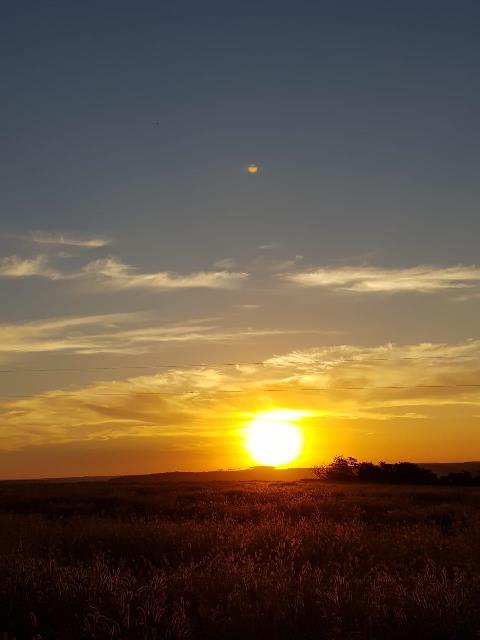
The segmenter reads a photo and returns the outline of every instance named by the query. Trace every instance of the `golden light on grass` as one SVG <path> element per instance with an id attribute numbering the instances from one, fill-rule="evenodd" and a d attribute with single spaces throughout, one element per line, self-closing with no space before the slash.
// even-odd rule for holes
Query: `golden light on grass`
<path id="1" fill-rule="evenodd" d="M 258 173 L 259 168 L 258 167 L 256 164 L 249 164 L 247 168 L 247 172 L 250 174 L 254 174 Z"/>
<path id="2" fill-rule="evenodd" d="M 289 410 L 272 410 L 263 413 L 259 413 L 248 423 L 243 432 L 245 448 L 251 460 L 257 464 L 276 466 L 291 463 L 300 455 L 303 445 L 303 431 L 295 422 L 303 413 Z"/>

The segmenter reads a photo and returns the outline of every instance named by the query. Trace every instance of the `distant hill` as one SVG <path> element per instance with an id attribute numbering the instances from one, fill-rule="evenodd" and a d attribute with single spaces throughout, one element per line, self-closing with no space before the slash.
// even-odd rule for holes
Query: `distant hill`
<path id="1" fill-rule="evenodd" d="M 297 481 L 303 479 L 312 479 L 314 476 L 310 468 L 296 468 L 278 469 L 274 467 L 264 466 L 259 466 L 246 469 L 221 470 L 201 472 L 167 472 L 144 475 L 128 476 L 122 476 L 110 479 L 110 482 L 120 483 L 140 481 L 143 482 L 173 481 L 171 482 L 186 481 L 217 481 L 221 480 L 230 481 L 237 481 L 241 480 L 250 481 Z"/>
<path id="2" fill-rule="evenodd" d="M 53 484 L 57 483 L 60 484 L 65 483 L 69 484 L 80 483 L 94 483 L 110 481 L 112 479 L 116 476 L 75 476 L 73 477 L 53 477 L 51 478 L 47 477 L 19 479 L 0 479 L 0 483 L 29 483 L 36 482 Z"/>
<path id="3" fill-rule="evenodd" d="M 311 468 L 293 468 L 279 469 L 267 466 L 258 466 L 246 469 L 221 470 L 201 472 L 167 472 L 144 475 L 134 475 L 114 477 L 109 481 L 114 483 L 139 482 L 150 482 L 207 481 L 284 481 L 296 481 L 304 479 L 313 479 L 314 475 Z M 474 461 L 467 462 L 445 463 L 418 463 L 419 466 L 430 469 L 440 477 L 451 473 L 458 473 L 464 471 L 470 471 L 474 476 L 480 469 L 480 462 Z"/>
<path id="4" fill-rule="evenodd" d="M 464 471 L 468 471 L 475 475 L 480 471 L 480 461 L 467 461 L 469 462 L 439 463 L 417 463 L 422 467 L 430 469 L 439 477 L 447 475 L 450 473 L 460 473 Z"/>
<path id="5" fill-rule="evenodd" d="M 268 466 L 257 466 L 245 469 L 231 469 L 200 472 L 201 471 L 181 471 L 119 476 L 95 476 L 52 478 L 43 478 L 26 480 L 0 480 L 3 483 L 7 482 L 78 483 L 112 482 L 117 483 L 140 482 L 144 483 L 153 482 L 172 482 L 185 481 L 190 482 L 217 481 L 275 481 L 292 482 L 307 479 L 314 479 L 312 468 L 293 468 L 279 469 Z M 430 469 L 439 477 L 454 473 L 459 473 L 463 471 L 469 471 L 475 476 L 480 470 L 480 461 L 467 461 L 465 462 L 450 462 L 446 463 L 436 462 L 417 463 L 419 466 Z"/>

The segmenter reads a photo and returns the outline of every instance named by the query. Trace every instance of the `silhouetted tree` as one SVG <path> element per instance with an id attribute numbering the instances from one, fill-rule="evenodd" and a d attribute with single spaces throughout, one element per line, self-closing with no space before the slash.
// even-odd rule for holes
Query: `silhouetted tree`
<path id="1" fill-rule="evenodd" d="M 395 484 L 435 484 L 438 479 L 435 473 L 428 469 L 421 467 L 416 464 L 408 462 L 401 462 L 393 464 L 388 464 L 381 461 L 380 466 L 384 471 L 387 476 L 387 482 Z"/>
<path id="2" fill-rule="evenodd" d="M 352 457 L 335 456 L 333 462 L 328 465 L 314 467 L 313 472 L 317 478 L 335 482 L 354 482 L 357 478 L 357 473 L 358 463 L 356 459 Z"/>
<path id="3" fill-rule="evenodd" d="M 437 476 L 429 469 L 421 467 L 414 463 L 408 462 L 390 463 L 382 462 L 378 465 L 368 462 L 359 462 L 353 457 L 336 456 L 330 464 L 312 468 L 316 478 L 333 482 L 354 482 L 400 484 L 435 484 L 439 482 Z M 450 474 L 449 480 L 445 479 L 445 483 L 462 483 L 466 484 L 473 482 L 471 475 L 467 474 Z"/>
<path id="4" fill-rule="evenodd" d="M 368 483 L 372 482 L 377 483 L 383 483 L 387 481 L 386 473 L 381 467 L 370 462 L 362 462 L 358 464 L 357 473 L 358 481 Z"/>

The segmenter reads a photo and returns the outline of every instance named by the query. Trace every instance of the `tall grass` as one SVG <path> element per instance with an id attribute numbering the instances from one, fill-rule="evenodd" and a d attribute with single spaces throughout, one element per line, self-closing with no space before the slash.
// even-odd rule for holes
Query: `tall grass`
<path id="1" fill-rule="evenodd" d="M 148 485 L 3 485 L 0 489 L 0 639 L 181 639 L 192 638 L 218 639 L 273 638 L 278 639 L 479 638 L 480 629 L 480 489 L 467 489 L 358 486 L 335 486 L 318 483 L 210 483 Z"/>

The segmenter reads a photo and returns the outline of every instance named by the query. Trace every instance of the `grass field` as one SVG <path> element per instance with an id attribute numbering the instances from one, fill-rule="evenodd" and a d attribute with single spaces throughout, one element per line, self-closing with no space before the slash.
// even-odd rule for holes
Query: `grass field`
<path id="1" fill-rule="evenodd" d="M 0 639 L 172 639 L 200 638 L 213 639 L 277 638 L 281 639 L 478 638 L 480 633 L 480 489 L 472 488 L 328 485 L 320 482 L 272 483 L 237 482 L 118 484 L 108 482 L 83 484 L 0 484 Z"/>

